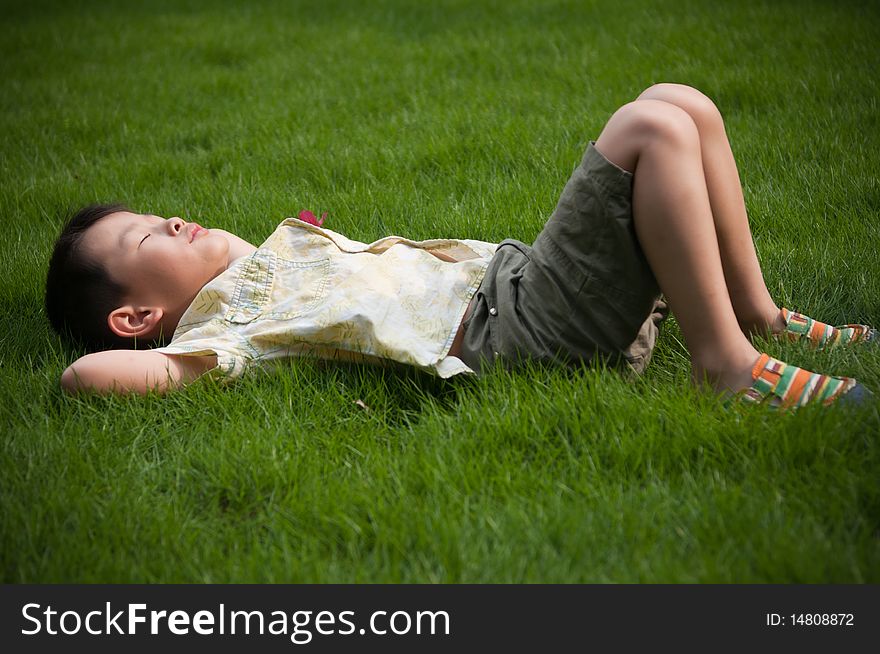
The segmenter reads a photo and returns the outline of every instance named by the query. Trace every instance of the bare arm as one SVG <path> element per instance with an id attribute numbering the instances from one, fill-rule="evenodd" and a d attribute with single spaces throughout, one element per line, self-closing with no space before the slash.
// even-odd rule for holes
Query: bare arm
<path id="1" fill-rule="evenodd" d="M 199 356 L 185 356 L 169 355 L 149 350 L 109 350 L 90 354 L 80 358 L 67 368 L 61 376 L 61 385 L 64 390 L 71 393 L 83 390 L 90 390 L 101 393 L 120 392 L 135 392 L 143 394 L 152 389 L 163 392 L 186 384 L 217 365 L 217 359 L 215 355 Z"/>

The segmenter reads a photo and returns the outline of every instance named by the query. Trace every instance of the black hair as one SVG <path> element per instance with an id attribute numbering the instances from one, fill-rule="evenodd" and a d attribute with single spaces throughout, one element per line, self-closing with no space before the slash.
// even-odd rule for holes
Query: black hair
<path id="1" fill-rule="evenodd" d="M 113 213 L 129 210 L 124 204 L 97 204 L 85 207 L 76 212 L 65 224 L 55 244 L 47 274 L 45 296 L 45 308 L 50 323 L 56 332 L 90 351 L 109 349 L 131 349 L 136 346 L 135 339 L 119 337 L 107 325 L 108 314 L 122 304 L 127 291 L 125 287 L 111 279 L 103 265 L 88 258 L 82 248 L 82 240 L 87 230 L 101 219 Z"/>

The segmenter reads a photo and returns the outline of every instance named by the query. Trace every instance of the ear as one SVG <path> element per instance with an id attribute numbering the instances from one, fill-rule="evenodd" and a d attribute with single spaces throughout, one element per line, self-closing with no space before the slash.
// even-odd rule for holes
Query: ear
<path id="1" fill-rule="evenodd" d="M 130 305 L 126 305 L 113 310 L 108 316 L 108 325 L 112 332 L 118 336 L 125 338 L 135 337 L 148 339 L 158 335 L 161 321 L 164 315 L 164 311 L 161 307 L 153 306 L 145 306 L 137 307 Z"/>

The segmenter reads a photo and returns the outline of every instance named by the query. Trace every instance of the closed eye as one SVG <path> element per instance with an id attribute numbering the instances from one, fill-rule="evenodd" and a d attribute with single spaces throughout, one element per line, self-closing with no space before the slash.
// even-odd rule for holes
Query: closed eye
<path id="1" fill-rule="evenodd" d="M 151 235 L 149 234 L 147 234 L 140 242 L 138 246 L 138 249 L 142 243 Z"/>

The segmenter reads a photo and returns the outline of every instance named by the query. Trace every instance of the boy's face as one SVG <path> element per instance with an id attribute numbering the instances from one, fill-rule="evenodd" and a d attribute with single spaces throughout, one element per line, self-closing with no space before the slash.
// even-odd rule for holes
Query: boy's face
<path id="1" fill-rule="evenodd" d="M 177 217 L 166 219 L 153 215 L 118 212 L 106 216 L 89 228 L 82 239 L 86 255 L 102 264 L 112 279 L 130 291 L 125 301 L 133 304 L 161 306 L 168 315 L 179 318 L 202 287 L 228 267 L 229 241 L 221 234 L 212 232 L 193 222 L 188 223 Z"/>

